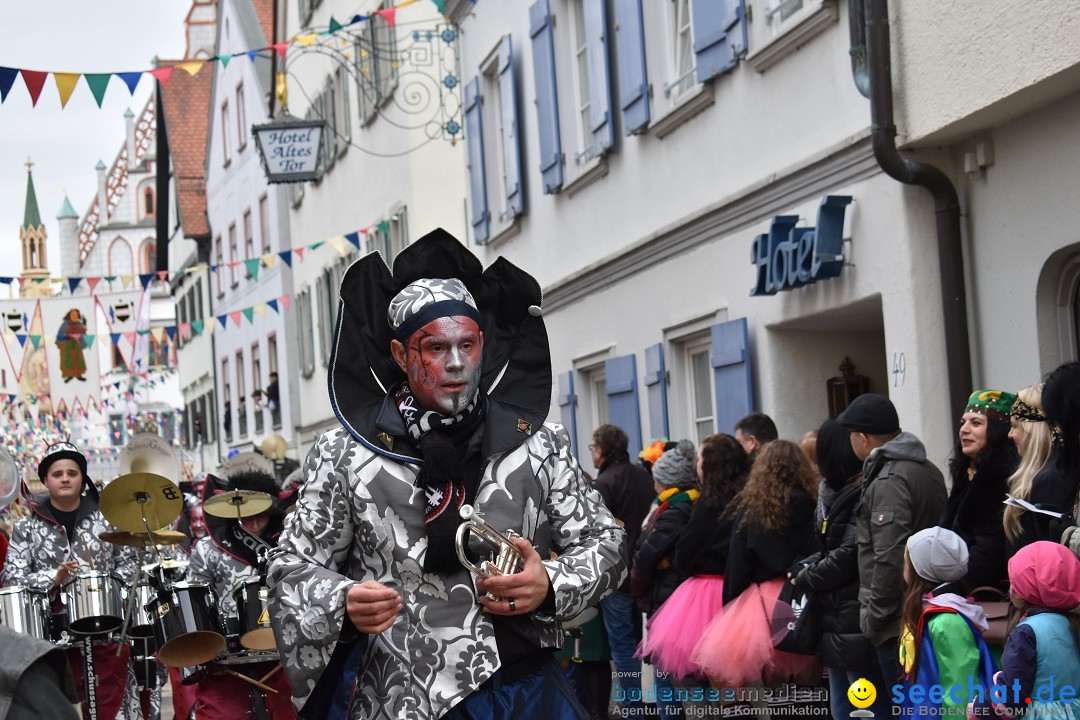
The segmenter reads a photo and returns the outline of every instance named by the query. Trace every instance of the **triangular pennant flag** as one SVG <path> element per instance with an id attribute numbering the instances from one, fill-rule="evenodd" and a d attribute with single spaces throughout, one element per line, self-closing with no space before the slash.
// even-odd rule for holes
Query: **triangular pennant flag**
<path id="1" fill-rule="evenodd" d="M 65 107 L 80 77 L 80 73 L 64 73 L 54 72 L 53 75 L 59 94 L 62 109 Z"/>
<path id="2" fill-rule="evenodd" d="M 30 341 L 33 346 L 35 350 L 39 347 L 41 340 L 41 335 L 30 335 L 29 337 Z"/>
<path id="3" fill-rule="evenodd" d="M 164 337 L 164 328 L 159 326 L 153 328 L 151 328 L 150 332 L 155 342 L 159 343 L 162 342 L 162 338 Z"/>
<path id="4" fill-rule="evenodd" d="M 109 275 L 111 276 L 103 276 L 106 281 L 110 283 L 110 286 L 117 278 L 117 276 L 113 275 Z"/>
<path id="5" fill-rule="evenodd" d="M 140 71 L 138 72 L 115 73 L 125 83 L 128 88 L 130 93 L 133 94 L 144 72 Z"/>
<path id="6" fill-rule="evenodd" d="M 277 260 L 277 256 L 272 253 L 268 253 L 261 256 L 262 264 L 268 269 L 272 269 Z"/>
<path id="7" fill-rule="evenodd" d="M 157 277 L 160 281 L 165 282 L 167 278 L 168 272 L 169 271 L 160 271 L 156 273 Z"/>
<path id="8" fill-rule="evenodd" d="M 123 335 L 131 344 L 134 348 L 136 341 L 136 332 L 131 331 L 123 333 Z"/>
<path id="9" fill-rule="evenodd" d="M 344 235 L 345 240 L 346 240 L 353 245 L 358 249 L 360 248 L 360 238 L 358 232 L 351 232 Z"/>
<path id="10" fill-rule="evenodd" d="M 396 8 L 392 7 L 376 11 L 376 14 L 381 15 L 392 28 L 395 24 Z"/>
<path id="11" fill-rule="evenodd" d="M 91 348 L 95 338 L 97 336 L 93 334 L 88 334 L 83 336 L 86 342 L 86 348 L 89 349 Z"/>
<path id="12" fill-rule="evenodd" d="M 191 323 L 184 322 L 177 326 L 179 330 L 181 337 L 184 341 L 190 340 L 191 336 Z"/>
<path id="13" fill-rule="evenodd" d="M 298 247 L 293 250 L 293 251 L 300 260 L 302 263 L 303 261 L 303 256 L 304 248 L 300 247 Z"/>
<path id="14" fill-rule="evenodd" d="M 40 95 L 48 73 L 47 72 L 33 71 L 22 69 L 21 73 L 32 100 L 32 105 L 36 108 L 36 103 Z"/>
<path id="15" fill-rule="evenodd" d="M 92 277 L 87 277 L 86 281 L 90 289 L 91 293 L 93 293 L 97 285 L 101 281 L 101 277 L 97 276 Z"/>
<path id="16" fill-rule="evenodd" d="M 206 335 L 214 335 L 216 325 L 213 323 L 213 319 L 209 317 L 208 323 L 205 327 Z"/>
<path id="17" fill-rule="evenodd" d="M 111 333 L 110 335 L 112 343 L 115 345 L 118 345 L 121 337 L 121 333 Z M 114 388 L 119 388 L 119 382 L 114 383 Z"/>
<path id="18" fill-rule="evenodd" d="M 206 61 L 199 60 L 201 61 L 194 61 L 182 63 L 175 66 L 185 71 L 191 76 L 195 76 L 202 68 L 205 65 Z"/>
<path id="19" fill-rule="evenodd" d="M 190 325 L 196 336 L 197 335 L 201 335 L 203 331 L 204 325 L 204 320 L 200 319 L 198 320 L 193 320 Z"/>
<path id="20" fill-rule="evenodd" d="M 227 67 L 229 61 L 232 59 L 233 55 L 231 54 L 222 54 L 217 57 L 222 63 L 223 68 Z"/>
<path id="21" fill-rule="evenodd" d="M 229 316 L 234 322 L 238 328 L 241 324 L 241 311 L 233 311 L 229 313 Z"/>
<path id="22" fill-rule="evenodd" d="M 253 307 L 254 311 L 261 317 L 265 317 L 266 313 L 266 303 L 259 303 Z"/>
<path id="23" fill-rule="evenodd" d="M 150 273 L 145 273 L 138 276 L 143 289 L 145 291 L 154 277 L 154 274 Z"/>
<path id="24" fill-rule="evenodd" d="M 82 281 L 82 277 L 69 277 L 67 280 L 69 287 L 69 292 L 74 293 L 74 292 Z"/>
<path id="25" fill-rule="evenodd" d="M 242 313 L 244 317 L 248 320 L 249 324 L 253 321 L 253 314 L 254 316 L 253 308 L 248 307 L 242 309 Z"/>
<path id="26" fill-rule="evenodd" d="M 284 42 L 278 43 L 271 46 L 274 50 L 278 52 L 280 58 L 284 59 L 288 45 L 290 43 Z"/>
<path id="27" fill-rule="evenodd" d="M 326 242 L 342 256 L 346 255 L 345 244 L 345 237 L 340 235 L 329 239 Z"/>
<path id="28" fill-rule="evenodd" d="M 144 336 L 150 333 L 152 329 L 146 328 L 142 328 L 144 329 L 136 329 L 135 333 L 139 336 Z"/>
<path id="29" fill-rule="evenodd" d="M 134 280 L 136 275 L 121 275 L 120 278 L 121 282 L 125 289 L 129 287 Z"/>
<path id="30" fill-rule="evenodd" d="M 220 315 L 216 317 L 218 321 L 221 325 L 222 329 L 226 329 L 227 325 L 228 315 Z"/>
<path id="31" fill-rule="evenodd" d="M 246 53 L 251 61 L 254 62 L 256 58 L 258 51 L 259 50 L 251 50 Z"/>
<path id="32" fill-rule="evenodd" d="M 290 306 L 290 296 L 286 295 L 278 297 L 282 307 L 286 310 L 288 310 Z"/>
<path id="33" fill-rule="evenodd" d="M 83 75 L 91 91 L 99 108 L 101 108 L 104 96 L 112 74 L 108 73 L 91 73 Z"/>
<path id="34" fill-rule="evenodd" d="M 251 258 L 243 261 L 248 273 L 252 276 L 253 279 L 257 280 L 260 263 L 260 258 Z"/>
<path id="35" fill-rule="evenodd" d="M 431 0 L 436 7 L 440 15 L 441 16 L 445 16 L 445 0 Z"/>
<path id="36" fill-rule="evenodd" d="M 336 20 L 332 15 L 329 21 L 329 32 L 332 33 L 336 32 L 343 27 L 341 23 Z"/>
<path id="37" fill-rule="evenodd" d="M 292 260 L 291 256 L 293 252 L 290 250 L 278 252 L 278 255 L 287 266 L 291 268 Z"/>
<path id="38" fill-rule="evenodd" d="M 5 67 L 0 67 L 0 102 L 5 100 L 19 73 L 18 69 Z"/>
<path id="39" fill-rule="evenodd" d="M 326 242 L 324 241 L 318 241 L 318 242 L 308 245 L 307 248 L 313 251 L 317 250 L 320 247 Z"/>
<path id="40" fill-rule="evenodd" d="M 22 334 L 16 334 L 16 338 L 21 346 L 19 347 L 25 347 L 26 340 L 28 335 Z"/>
<path id="41" fill-rule="evenodd" d="M 369 16 L 358 14 L 353 16 L 352 20 L 350 21 L 349 25 L 360 23 L 368 20 Z"/>
<path id="42" fill-rule="evenodd" d="M 148 71 L 147 72 L 154 77 L 160 82 L 163 87 L 167 84 L 175 68 L 171 66 L 169 67 L 163 67 Z"/>
<path id="43" fill-rule="evenodd" d="M 304 47 L 308 47 L 312 46 L 317 38 L 318 37 L 316 33 L 311 33 L 307 34 L 301 35 L 295 38 L 300 45 Z"/>
<path id="44" fill-rule="evenodd" d="M 278 311 L 278 303 L 276 299 L 272 299 L 266 303 L 266 306 L 273 310 L 276 314 Z"/>
<path id="45" fill-rule="evenodd" d="M 377 228 L 384 238 L 390 238 L 390 221 L 385 220 L 377 223 Z"/>

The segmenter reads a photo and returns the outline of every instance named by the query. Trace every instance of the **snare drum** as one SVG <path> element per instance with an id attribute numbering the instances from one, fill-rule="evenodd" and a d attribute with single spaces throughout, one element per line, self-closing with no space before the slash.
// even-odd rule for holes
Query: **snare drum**
<path id="1" fill-rule="evenodd" d="M 252 577 L 240 581 L 234 589 L 232 594 L 236 604 L 239 621 L 240 645 L 248 650 L 257 651 L 276 650 L 275 636 L 270 626 L 268 602 L 268 589 L 260 578 Z"/>
<path id="2" fill-rule="evenodd" d="M 153 637 L 153 618 L 148 609 L 150 602 L 156 598 L 156 591 L 149 583 L 142 583 L 128 592 L 128 603 L 135 605 L 130 609 L 131 617 L 131 625 L 127 634 L 133 637 Z"/>
<path id="3" fill-rule="evenodd" d="M 47 618 L 49 613 L 45 593 L 33 589 L 14 587 L 0 588 L 0 623 L 12 630 L 45 640 L 50 640 Z"/>
<path id="4" fill-rule="evenodd" d="M 110 574 L 98 571 L 86 571 L 80 573 L 64 585 L 63 593 L 69 619 L 69 628 L 71 632 L 82 634 L 106 634 L 120 629 L 123 624 L 124 608 L 121 583 Z"/>
<path id="5" fill-rule="evenodd" d="M 158 645 L 158 661 L 168 667 L 186 667 L 202 664 L 212 659 L 225 649 L 225 638 L 214 595 L 210 587 L 202 583 L 181 582 L 165 589 L 150 601 L 147 607 L 153 619 L 153 629 Z"/>

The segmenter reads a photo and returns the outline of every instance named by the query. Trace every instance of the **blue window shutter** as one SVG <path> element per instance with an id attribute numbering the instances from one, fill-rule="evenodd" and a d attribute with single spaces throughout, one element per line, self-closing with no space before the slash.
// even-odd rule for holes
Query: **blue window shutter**
<path id="1" fill-rule="evenodd" d="M 611 116 L 611 97 L 606 4 L 606 0 L 584 0 L 584 29 L 586 38 L 590 85 L 590 125 L 593 135 L 594 152 L 597 157 L 602 156 L 612 146 L 614 137 Z"/>
<path id="2" fill-rule="evenodd" d="M 616 51 L 619 80 L 619 101 L 622 114 L 624 132 L 627 136 L 642 131 L 650 122 L 647 71 L 642 13 L 642 0 L 614 0 L 616 36 Z"/>
<path id="3" fill-rule="evenodd" d="M 484 244 L 489 238 L 489 217 L 487 200 L 483 143 L 482 112 L 478 75 L 467 83 L 464 90 L 465 134 L 466 139 L 472 213 L 470 218 L 475 241 Z"/>
<path id="4" fill-rule="evenodd" d="M 651 440 L 670 437 L 667 401 L 667 383 L 663 344 L 659 343 L 645 349 L 645 381 L 649 412 Z"/>
<path id="5" fill-rule="evenodd" d="M 621 428 L 628 436 L 628 449 L 631 459 L 636 458 L 642 447 L 640 415 L 636 371 L 636 356 L 632 354 L 605 360 L 605 379 L 608 408 L 609 422 Z"/>
<path id="6" fill-rule="evenodd" d="M 548 0 L 538 0 L 529 8 L 530 22 L 530 35 L 532 44 L 540 150 L 540 167 L 544 194 L 559 192 L 563 183 L 563 169 L 556 82 L 552 19 Z"/>
<path id="7" fill-rule="evenodd" d="M 502 124 L 502 136 L 505 176 L 505 191 L 508 210 L 515 218 L 524 212 L 524 196 L 520 164 L 520 150 L 518 112 L 511 35 L 506 35 L 501 42 L 498 51 L 498 69 Z"/>
<path id="8" fill-rule="evenodd" d="M 712 345 L 711 360 L 714 376 L 714 388 L 717 414 L 715 432 L 733 434 L 736 421 L 754 410 L 753 399 L 753 389 L 746 318 L 735 320 L 714 325 L 711 330 Z"/>
<path id="9" fill-rule="evenodd" d="M 561 422 L 570 435 L 574 456 L 579 456 L 577 445 L 576 404 L 576 397 L 574 391 L 573 371 L 568 371 L 558 375 L 558 389 L 557 402 L 560 408 Z"/>
<path id="10" fill-rule="evenodd" d="M 695 56 L 697 81 L 704 83 L 716 76 L 730 71 L 737 65 L 739 57 L 747 47 L 747 37 L 745 0 L 692 0 L 693 46 Z"/>

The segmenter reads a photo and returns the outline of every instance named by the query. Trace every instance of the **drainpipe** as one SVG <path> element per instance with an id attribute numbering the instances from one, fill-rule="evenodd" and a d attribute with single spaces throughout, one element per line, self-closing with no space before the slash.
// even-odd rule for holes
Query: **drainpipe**
<path id="1" fill-rule="evenodd" d="M 866 98 L 870 98 L 870 85 L 867 64 L 866 30 L 865 11 L 865 0 L 849 0 L 848 7 L 850 47 L 849 52 L 853 79 L 857 89 Z"/>
<path id="2" fill-rule="evenodd" d="M 942 171 L 932 165 L 916 161 L 898 151 L 895 140 L 891 70 L 890 35 L 887 0 L 866 0 L 866 18 L 867 57 L 870 83 L 871 133 L 873 152 L 879 165 L 886 174 L 902 183 L 919 186 L 928 190 L 934 198 L 938 255 L 940 269 L 949 401 L 951 417 L 958 417 L 972 388 L 972 379 L 960 221 L 960 207 L 957 193 L 952 183 Z"/>

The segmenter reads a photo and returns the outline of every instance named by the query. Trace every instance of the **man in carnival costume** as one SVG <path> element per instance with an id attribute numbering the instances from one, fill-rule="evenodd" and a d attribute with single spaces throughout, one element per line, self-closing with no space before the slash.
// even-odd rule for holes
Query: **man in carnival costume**
<path id="1" fill-rule="evenodd" d="M 270 562 L 271 619 L 301 717 L 318 717 L 338 682 L 356 645 L 367 643 L 349 710 L 350 719 L 585 718 L 551 653 L 563 643 L 560 621 L 574 616 L 620 586 L 626 571 L 624 533 L 588 482 L 570 451 L 570 439 L 563 427 L 543 424 L 551 401 L 550 355 L 540 309 L 541 292 L 536 280 L 500 257 L 488 270 L 452 236 L 440 229 L 419 240 L 396 257 L 393 277 L 379 255 L 371 254 L 351 266 L 344 277 L 329 378 L 330 400 L 343 427 L 322 435 L 306 458 L 300 497 Z M 526 560 L 520 573 L 475 581 L 456 559 L 454 537 L 463 504 L 472 504 L 492 527 L 521 534 L 515 544 Z"/>
<path id="2" fill-rule="evenodd" d="M 87 459 L 72 443 L 60 442 L 47 447 L 38 467 L 38 476 L 48 491 L 30 498 L 30 513 L 15 523 L 2 578 L 4 587 L 20 586 L 48 593 L 54 615 L 64 611 L 59 595 L 62 587 L 76 577 L 81 569 L 103 571 L 130 585 L 135 571 L 135 554 L 124 546 L 107 544 L 98 537 L 110 528 L 98 507 L 98 489 L 87 473 Z M 92 658 L 95 676 L 96 719 L 111 720 L 125 707 L 125 717 L 138 716 L 143 710 L 133 675 L 128 671 L 129 647 L 125 643 L 118 656 L 116 643 L 106 633 L 94 636 Z M 83 652 L 76 647 L 67 651 L 79 696 L 83 702 L 83 717 L 90 717 L 83 680 Z M 148 714 L 156 714 L 160 698 L 154 695 Z"/>

